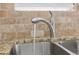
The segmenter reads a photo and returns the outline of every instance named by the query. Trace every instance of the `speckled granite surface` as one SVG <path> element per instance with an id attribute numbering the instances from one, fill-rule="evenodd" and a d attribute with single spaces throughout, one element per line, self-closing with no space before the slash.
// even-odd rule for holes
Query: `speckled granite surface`
<path id="1" fill-rule="evenodd" d="M 1 45 L 0 43 L 0 55 L 8 55 L 10 53 L 11 47 L 10 45 L 6 43 L 2 43 Z"/>

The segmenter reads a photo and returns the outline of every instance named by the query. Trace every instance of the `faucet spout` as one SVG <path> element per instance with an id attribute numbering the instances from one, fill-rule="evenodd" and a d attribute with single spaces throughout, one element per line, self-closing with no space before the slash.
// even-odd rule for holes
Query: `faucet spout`
<path id="1" fill-rule="evenodd" d="M 53 28 L 53 27 L 50 23 L 50 22 L 43 18 L 33 18 L 32 21 L 32 23 L 37 24 L 35 23 L 42 22 L 43 22 L 47 24 L 50 30 L 50 39 L 52 39 L 54 37 Z M 50 41 L 51 41 L 52 40 L 50 40 Z"/>

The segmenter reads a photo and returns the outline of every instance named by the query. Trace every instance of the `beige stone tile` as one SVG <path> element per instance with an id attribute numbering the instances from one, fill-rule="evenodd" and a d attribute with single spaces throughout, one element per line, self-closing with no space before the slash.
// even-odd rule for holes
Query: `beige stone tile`
<path id="1" fill-rule="evenodd" d="M 19 41 L 27 39 L 30 39 L 31 38 L 31 34 L 30 31 L 26 31 L 28 32 L 3 32 L 2 35 L 2 39 L 6 41 L 10 41 L 8 42 L 13 41 L 17 41 L 18 40 Z"/>
<path id="2" fill-rule="evenodd" d="M 7 13 L 3 11 L 0 11 L 0 17 L 3 17 L 7 16 Z"/>
<path id="3" fill-rule="evenodd" d="M 11 41 L 15 39 L 16 35 L 16 33 L 12 32 L 8 33 L 10 32 L 3 32 L 2 35 L 2 39 L 6 41 L 9 40 L 7 41 Z"/>
<path id="4" fill-rule="evenodd" d="M 15 32 L 23 32 L 24 31 L 25 33 L 25 29 L 24 24 L 15 24 L 14 26 L 13 24 L 13 29 L 15 29 Z"/>
<path id="5" fill-rule="evenodd" d="M 1 3 L 1 6 L 2 10 L 14 10 L 14 4 L 12 3 Z"/>
<path id="6" fill-rule="evenodd" d="M 50 37 L 50 31 L 49 30 L 45 30 L 44 33 L 44 37 Z"/>
<path id="7" fill-rule="evenodd" d="M 34 37 L 34 34 L 35 32 L 35 37 L 44 37 L 44 32 L 45 34 L 44 30 L 37 30 L 34 32 L 34 30 L 32 30 L 31 33 L 31 37 L 35 38 Z"/>
<path id="8" fill-rule="evenodd" d="M 0 25 L 0 32 L 15 32 L 15 28 L 11 25 Z"/>
<path id="9" fill-rule="evenodd" d="M 49 28 L 47 24 L 43 23 L 40 23 L 36 24 L 37 29 L 40 30 L 49 30 Z"/>
<path id="10" fill-rule="evenodd" d="M 2 10 L 1 5 L 0 3 L 0 10 Z"/>
<path id="11" fill-rule="evenodd" d="M 33 28 L 32 24 L 17 24 L 13 25 L 13 27 L 14 28 L 16 32 L 26 32 L 28 30 L 32 30 Z"/>
<path id="12" fill-rule="evenodd" d="M 25 31 L 29 30 L 33 30 L 34 28 L 34 24 L 24 24 Z"/>
<path id="13" fill-rule="evenodd" d="M 11 25 L 13 24 L 9 25 L 10 24 L 6 25 L 0 25 L 0 32 L 25 32 L 29 30 L 33 30 L 33 24 L 15 24 Z"/>
<path id="14" fill-rule="evenodd" d="M 50 20 L 51 15 L 50 15 L 48 11 L 44 12 L 45 11 L 39 11 L 38 13 L 38 17 L 44 18 L 48 20 Z"/>
<path id="15" fill-rule="evenodd" d="M 4 40 L 2 38 L 2 34 L 0 32 L 0 41 Z"/>
<path id="16" fill-rule="evenodd" d="M 30 20 L 33 20 L 29 17 L 15 17 L 16 21 L 16 24 L 31 24 L 33 22 Z"/>
<path id="17" fill-rule="evenodd" d="M 14 15 L 14 11 L 0 11 L 0 17 L 13 17 Z"/>
<path id="18" fill-rule="evenodd" d="M 12 24 L 15 24 L 16 22 L 15 18 L 14 17 L 12 18 L 8 17 L 10 18 L 7 17 L 3 17 L 5 18 L 1 18 L 0 21 L 0 25 Z"/>
<path id="19" fill-rule="evenodd" d="M 15 11 L 15 15 L 13 16 L 18 17 L 23 17 L 24 16 L 24 12 L 22 11 Z"/>

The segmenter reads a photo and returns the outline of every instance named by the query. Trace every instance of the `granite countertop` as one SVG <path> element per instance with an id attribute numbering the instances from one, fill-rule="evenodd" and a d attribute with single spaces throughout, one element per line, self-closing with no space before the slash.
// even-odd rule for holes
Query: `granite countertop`
<path id="1" fill-rule="evenodd" d="M 3 43 L 5 44 L 0 44 L 0 54 L 2 55 L 6 55 L 10 54 L 11 46 L 9 44 Z"/>

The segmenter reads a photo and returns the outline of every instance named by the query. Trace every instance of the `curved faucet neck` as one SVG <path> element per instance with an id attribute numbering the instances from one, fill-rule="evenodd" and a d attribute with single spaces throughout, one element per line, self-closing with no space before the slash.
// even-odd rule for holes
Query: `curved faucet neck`
<path id="1" fill-rule="evenodd" d="M 47 24 L 50 30 L 50 38 L 51 40 L 54 36 L 54 31 L 53 27 L 50 23 L 50 22 L 43 18 L 34 18 L 32 19 L 32 23 L 34 23 L 43 22 Z"/>

